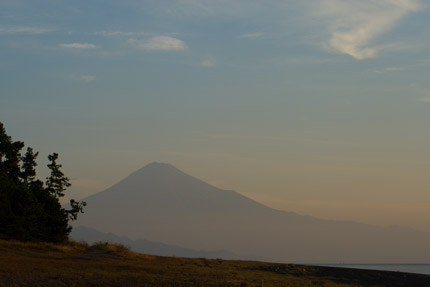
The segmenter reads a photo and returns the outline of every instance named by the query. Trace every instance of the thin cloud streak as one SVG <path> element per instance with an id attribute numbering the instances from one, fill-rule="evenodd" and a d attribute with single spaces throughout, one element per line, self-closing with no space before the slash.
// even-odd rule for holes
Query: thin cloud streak
<path id="1" fill-rule="evenodd" d="M 91 82 L 95 80 L 95 76 L 89 75 L 81 75 L 79 79 L 84 82 Z"/>
<path id="2" fill-rule="evenodd" d="M 151 33 L 143 32 L 132 32 L 113 30 L 104 30 L 100 31 L 97 31 L 93 34 L 99 36 L 111 37 L 122 36 L 129 36 L 127 37 L 136 36 L 141 36 L 150 34 Z"/>
<path id="3" fill-rule="evenodd" d="M 146 50 L 172 51 L 184 51 L 188 49 L 187 45 L 181 40 L 173 37 L 165 36 L 155 36 L 148 39 L 143 40 L 139 40 L 132 38 L 128 39 L 128 43 L 138 48 Z"/>
<path id="4" fill-rule="evenodd" d="M 421 98 L 417 99 L 418 102 L 429 103 L 430 103 L 430 98 Z"/>
<path id="5" fill-rule="evenodd" d="M 96 45 L 88 43 L 62 43 L 58 45 L 62 48 L 66 48 L 83 49 L 92 49 L 96 48 Z"/>
<path id="6" fill-rule="evenodd" d="M 398 66 L 386 67 L 379 69 L 373 71 L 376 73 L 381 74 L 390 72 L 394 72 L 407 71 L 411 70 L 424 68 L 430 66 L 430 62 L 429 60 L 425 60 L 419 63 L 402 66 Z"/>
<path id="7" fill-rule="evenodd" d="M 50 29 L 37 27 L 25 26 L 0 26 L 0 34 L 18 35 L 22 34 L 23 35 L 31 35 L 46 34 L 51 32 L 54 30 Z"/>
<path id="8" fill-rule="evenodd" d="M 87 83 L 89 83 L 95 80 L 96 78 L 95 76 L 91 75 L 69 75 L 69 78 L 73 80 L 82 82 Z"/>
<path id="9" fill-rule="evenodd" d="M 264 33 L 258 32 L 254 33 L 250 33 L 239 35 L 238 38 L 247 39 L 255 39 L 260 38 L 264 36 Z"/>
<path id="10" fill-rule="evenodd" d="M 210 58 L 206 59 L 201 62 L 201 66 L 209 68 L 214 67 L 218 64 L 217 63 L 215 59 L 213 58 Z"/>
<path id="11" fill-rule="evenodd" d="M 215 135 L 209 135 L 209 137 L 216 139 L 222 139 L 241 140 L 283 140 L 287 140 L 287 138 L 281 137 L 266 136 L 252 135 L 225 135 L 217 134 Z"/>
<path id="12" fill-rule="evenodd" d="M 261 1 L 253 0 L 237 0 L 233 1 L 229 0 L 172 0 L 167 2 L 169 4 L 164 4 L 159 7 L 164 13 L 189 17 L 216 17 L 221 15 L 225 17 L 239 17 L 246 15 L 254 14 L 262 9 L 263 6 Z"/>
<path id="13" fill-rule="evenodd" d="M 394 28 L 403 17 L 409 13 L 419 11 L 423 7 L 418 0 L 370 0 L 356 1 L 348 0 L 344 1 L 336 0 L 325 0 L 321 1 L 313 1 L 314 5 L 311 8 L 314 15 L 318 17 L 328 30 L 328 38 L 324 42 L 325 48 L 349 55 L 358 60 L 376 57 L 381 51 L 385 50 L 384 46 L 373 45 L 373 41 L 383 34 Z"/>

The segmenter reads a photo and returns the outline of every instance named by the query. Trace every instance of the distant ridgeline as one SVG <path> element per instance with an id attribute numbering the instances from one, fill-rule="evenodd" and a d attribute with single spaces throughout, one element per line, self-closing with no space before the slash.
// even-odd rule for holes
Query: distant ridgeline
<path id="1" fill-rule="evenodd" d="M 59 242 L 66 240 L 71 230 L 68 221 L 77 219 L 78 213 L 82 212 L 86 202 L 70 201 L 71 209 L 67 210 L 60 205 L 59 198 L 63 196 L 66 188 L 70 186 L 69 179 L 60 171 L 61 165 L 57 164 L 58 154 L 54 153 L 48 156 L 49 162 L 50 176 L 43 182 L 36 178 L 36 159 L 38 152 L 34 153 L 32 148 L 28 147 L 24 155 L 20 153 L 25 143 L 18 141 L 14 141 L 6 133 L 4 126 L 0 122 L 0 239 L 14 239 L 24 241 L 36 241 Z"/>
<path id="2" fill-rule="evenodd" d="M 79 226 L 74 228 L 69 236 L 77 241 L 85 241 L 90 244 L 98 242 L 113 242 L 122 244 L 130 248 L 134 251 L 147 254 L 163 256 L 168 256 L 191 257 L 198 258 L 202 257 L 207 258 L 216 258 L 233 259 L 238 257 L 237 255 L 227 251 L 221 250 L 210 251 L 206 250 L 195 250 L 174 245 L 170 245 L 159 242 L 149 241 L 151 240 L 139 239 L 133 240 L 125 236 L 118 236 L 114 234 L 101 232 L 93 228 Z"/>

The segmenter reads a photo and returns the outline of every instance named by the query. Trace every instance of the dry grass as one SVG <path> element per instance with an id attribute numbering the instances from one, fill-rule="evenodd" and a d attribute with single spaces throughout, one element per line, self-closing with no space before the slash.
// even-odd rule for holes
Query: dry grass
<path id="1" fill-rule="evenodd" d="M 96 242 L 86 250 L 93 254 L 117 255 L 115 256 L 128 256 L 128 257 L 137 255 L 137 253 L 131 252 L 129 248 L 121 244 L 116 243 L 104 242 Z"/>
<path id="2" fill-rule="evenodd" d="M 430 286 L 430 276 L 409 275 L 405 277 L 402 273 L 367 271 L 353 271 L 344 269 L 304 266 L 289 264 L 277 264 L 249 261 L 234 261 L 218 259 L 211 260 L 203 258 L 193 259 L 154 256 L 135 253 L 123 245 L 101 242 L 91 245 L 72 241 L 65 244 L 33 243 L 25 243 L 9 241 L 0 241 L 0 286 L 111 286 L 227 286 L 248 287 L 295 286 L 329 286 L 333 287 L 350 286 Z"/>

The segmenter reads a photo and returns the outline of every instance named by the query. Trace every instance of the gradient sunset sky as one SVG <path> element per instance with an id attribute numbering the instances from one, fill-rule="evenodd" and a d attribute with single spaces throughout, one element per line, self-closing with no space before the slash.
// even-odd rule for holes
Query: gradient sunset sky
<path id="1" fill-rule="evenodd" d="M 40 152 L 38 161 L 41 178 L 46 175 L 47 154 L 58 151 L 65 174 L 73 180 L 68 195 L 78 199 L 104 189 L 152 161 L 170 163 L 185 172 L 223 189 L 232 189 L 275 208 L 330 219 L 350 220 L 379 225 L 403 225 L 430 231 L 430 24 L 430 3 L 423 0 L 288 0 L 284 1 L 226 0 L 72 0 L 1 0 L 0 5 L 0 117 L 9 135 Z"/>

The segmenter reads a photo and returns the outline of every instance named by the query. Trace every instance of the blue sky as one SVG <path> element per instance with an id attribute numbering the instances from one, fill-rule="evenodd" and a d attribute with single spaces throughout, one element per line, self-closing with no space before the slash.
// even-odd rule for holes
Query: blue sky
<path id="1" fill-rule="evenodd" d="M 79 198 L 104 189 L 139 168 L 153 161 L 169 162 L 186 172 L 222 188 L 235 190 L 277 208 L 325 218 L 352 220 L 383 225 L 406 225 L 430 231 L 429 216 L 430 156 L 428 152 L 430 111 L 429 3 L 416 0 L 381 0 L 233 1 L 219 0 L 117 1 L 3 0 L 0 4 L 0 118 L 11 136 L 40 151 L 41 175 L 49 153 L 58 152 L 66 174 L 74 181 L 69 196 Z"/>

